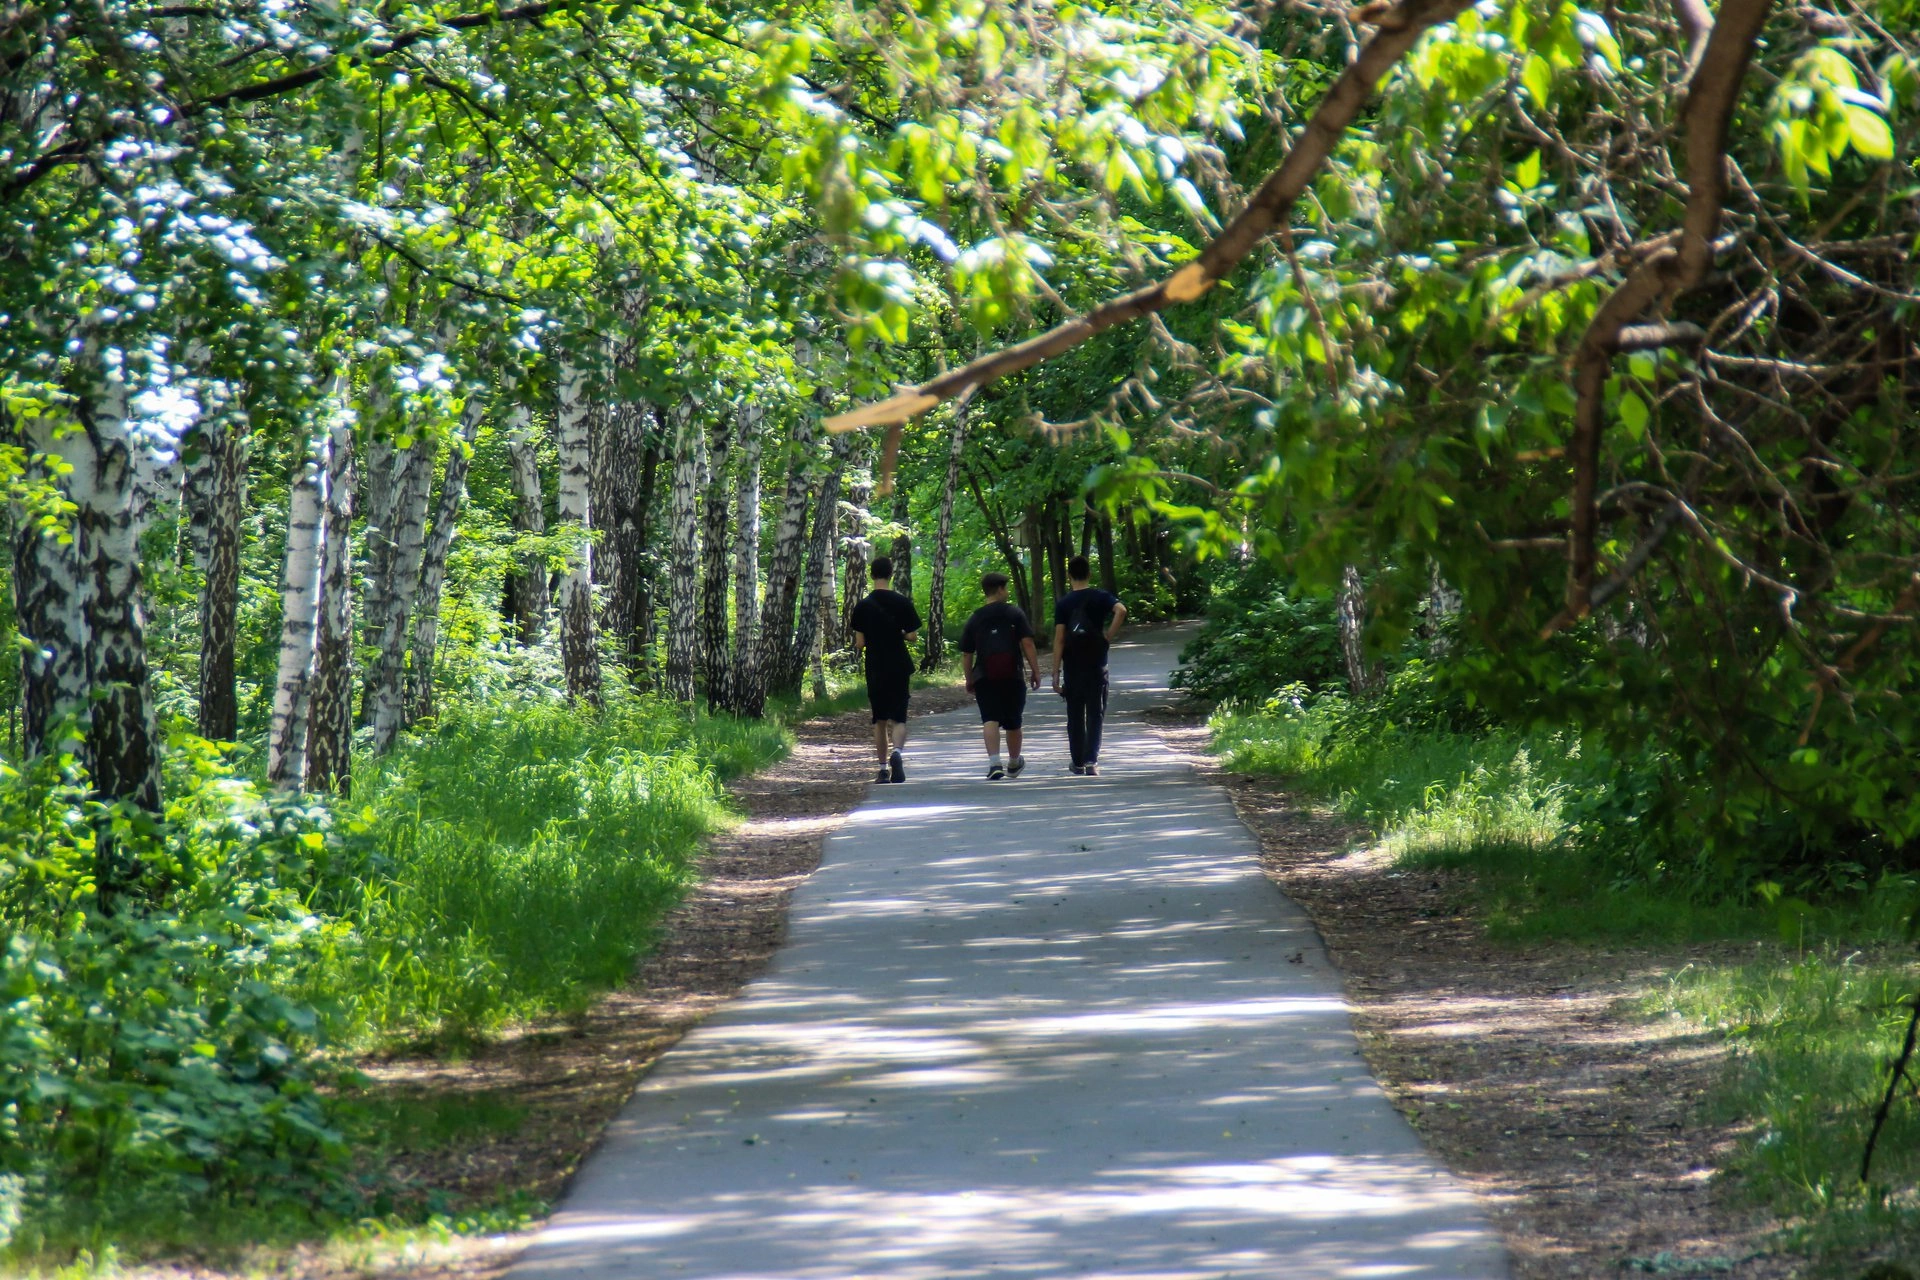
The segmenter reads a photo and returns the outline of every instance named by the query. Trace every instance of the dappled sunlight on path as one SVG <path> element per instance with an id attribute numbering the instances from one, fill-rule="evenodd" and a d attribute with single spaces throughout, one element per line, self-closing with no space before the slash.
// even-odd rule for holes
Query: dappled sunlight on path
<path id="1" fill-rule="evenodd" d="M 1177 642 L 1164 637 L 1117 650 L 1114 713 L 1099 779 L 1067 777 L 1058 699 L 1033 697 L 1026 776 L 988 784 L 972 715 L 918 721 L 906 786 L 874 788 L 793 902 L 790 939 L 769 973 L 663 1058 L 580 1175 L 567 1202 L 515 1273 L 524 1280 L 566 1276 L 832 1278 L 1348 1276 L 1475 1277 L 1505 1274 L 1499 1252 L 1466 1193 L 1440 1172 L 1378 1090 L 1359 1055 L 1340 988 L 1308 920 L 1261 877 L 1250 838 L 1220 791 L 1204 785 L 1131 715 L 1162 692 Z"/>

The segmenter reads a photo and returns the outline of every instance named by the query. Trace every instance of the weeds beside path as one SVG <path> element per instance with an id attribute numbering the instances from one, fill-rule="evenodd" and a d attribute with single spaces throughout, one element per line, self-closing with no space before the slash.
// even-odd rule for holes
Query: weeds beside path
<path id="1" fill-rule="evenodd" d="M 819 863 L 824 839 L 862 799 L 870 773 L 869 716 L 862 710 L 797 723 L 793 751 L 778 763 L 728 784 L 742 821 L 714 839 L 698 863 L 696 884 L 660 924 L 660 936 L 629 984 L 602 997 L 573 1020 L 521 1028 L 456 1060 L 403 1054 L 365 1065 L 375 1106 L 428 1131 L 397 1136 L 405 1150 L 388 1164 L 388 1176 L 415 1205 L 443 1206 L 456 1231 L 366 1231 L 320 1246 L 303 1246 L 285 1258 L 248 1258 L 238 1270 L 320 1278 L 381 1274 L 421 1280 L 490 1280 L 505 1272 L 538 1225 L 510 1206 L 549 1207 L 644 1073 L 678 1039 L 762 971 L 781 941 L 790 894 Z M 967 701 L 957 685 L 916 690 L 915 716 L 952 709 Z M 220 1274 L 230 1269 L 177 1265 L 152 1269 L 175 1276 Z M 447 1132 L 442 1140 L 430 1132 L 437 1117 Z"/>
<path id="2" fill-rule="evenodd" d="M 1276 779 L 1226 773 L 1207 749 L 1207 728 L 1191 717 L 1168 715 L 1157 726 L 1207 777 L 1227 787 L 1243 820 L 1257 833 L 1268 875 L 1311 914 L 1345 977 L 1358 1031 L 1374 1073 L 1447 1165 L 1484 1196 L 1522 1280 L 1647 1274 L 1773 1277 L 1795 1274 L 1797 1260 L 1766 1252 L 1773 1221 L 1732 1206 L 1711 1179 L 1741 1136 L 1736 1126 L 1703 1122 L 1701 1102 L 1724 1073 L 1726 1042 L 1646 1017 L 1646 1003 L 1658 985 L 1700 952 L 1491 943 L 1465 905 L 1472 899 L 1463 872 L 1404 868 L 1350 825 L 1307 808 Z"/>

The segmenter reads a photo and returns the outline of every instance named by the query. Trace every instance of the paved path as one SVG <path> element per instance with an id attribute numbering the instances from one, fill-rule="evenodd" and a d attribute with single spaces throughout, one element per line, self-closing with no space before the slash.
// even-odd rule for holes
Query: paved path
<path id="1" fill-rule="evenodd" d="M 873 788 L 793 902 L 790 939 L 767 974 L 661 1059 L 580 1173 L 557 1216 L 513 1272 L 514 1280 L 909 1280 L 1280 1277 L 1502 1277 L 1505 1259 L 1468 1195 L 1439 1169 L 1377 1087 L 1360 1058 L 1338 981 L 1307 918 L 1261 876 L 1252 839 L 1219 789 L 1202 784 L 1136 717 L 1164 689 L 1179 637 L 1165 632 L 1114 651 L 1114 695 L 1100 779 L 1068 777 L 1061 703 L 1049 693 L 1030 702 L 1028 771 L 1020 780 L 987 784 L 972 712 L 917 721 L 907 786 Z"/>

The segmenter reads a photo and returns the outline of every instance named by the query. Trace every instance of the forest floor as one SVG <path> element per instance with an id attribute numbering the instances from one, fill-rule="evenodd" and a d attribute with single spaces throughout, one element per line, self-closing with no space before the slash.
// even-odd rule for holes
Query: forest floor
<path id="1" fill-rule="evenodd" d="M 1662 950 L 1492 943 L 1473 913 L 1465 872 L 1404 871 L 1358 827 L 1303 804 L 1280 780 L 1229 773 L 1208 750 L 1204 718 L 1172 712 L 1155 718 L 1156 727 L 1208 780 L 1224 786 L 1260 843 L 1268 877 L 1312 916 L 1343 978 L 1365 1054 L 1379 1081 L 1448 1167 L 1480 1195 L 1512 1256 L 1516 1280 L 1649 1274 L 1769 1278 L 1796 1274 L 1805 1260 L 1771 1253 L 1766 1244 L 1777 1222 L 1734 1205 L 1713 1177 L 1743 1133 L 1703 1119 L 1702 1104 L 1727 1062 L 1724 1038 L 1679 1033 L 1645 1011 L 1655 990 L 1690 962 L 1733 959 L 1734 946 Z"/>

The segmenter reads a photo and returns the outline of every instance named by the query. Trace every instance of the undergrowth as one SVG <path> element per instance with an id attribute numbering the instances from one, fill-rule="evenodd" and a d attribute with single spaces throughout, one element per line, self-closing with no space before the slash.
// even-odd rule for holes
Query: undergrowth
<path id="1" fill-rule="evenodd" d="M 1455 727 L 1418 711 L 1419 697 L 1400 689 L 1398 720 L 1391 697 L 1369 708 L 1356 707 L 1337 691 L 1317 695 L 1295 686 L 1257 708 L 1225 705 L 1212 716 L 1213 747 L 1235 771 L 1279 776 L 1367 830 L 1404 866 L 1464 869 L 1490 936 L 1516 942 L 1719 944 L 1702 953 L 1721 956 L 1732 942 L 1747 943 L 1748 961 L 1699 960 L 1682 968 L 1651 1003 L 1649 1017 L 1673 1021 L 1677 1034 L 1723 1042 L 1731 1055 L 1723 1083 L 1705 1103 L 1709 1119 L 1742 1125 L 1749 1135 L 1722 1172 L 1727 1193 L 1779 1216 L 1782 1244 L 1830 1274 L 1856 1274 L 1864 1261 L 1920 1257 L 1920 1099 L 1902 1089 L 1880 1141 L 1871 1185 L 1858 1178 L 1867 1131 L 1920 986 L 1920 968 L 1903 942 L 1920 896 L 1920 881 L 1893 870 L 1784 883 L 1764 878 L 1720 885 L 1669 854 L 1648 854 L 1634 825 L 1651 820 L 1633 799 L 1650 790 L 1628 765 L 1594 751 L 1570 732 Z"/>

